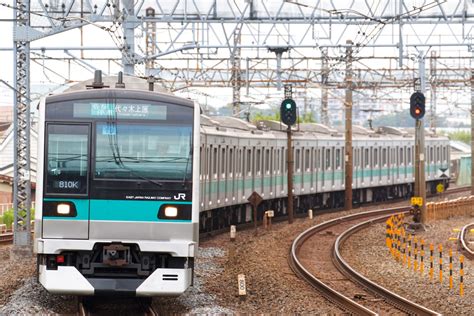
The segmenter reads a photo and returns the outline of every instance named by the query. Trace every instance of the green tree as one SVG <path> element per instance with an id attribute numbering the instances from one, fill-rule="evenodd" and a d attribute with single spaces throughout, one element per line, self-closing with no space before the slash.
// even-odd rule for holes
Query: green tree
<path id="1" fill-rule="evenodd" d="M 265 114 L 261 112 L 258 112 L 254 114 L 251 120 L 254 123 L 261 120 L 267 120 L 280 121 L 280 114 L 279 110 L 269 114 Z M 298 116 L 297 122 L 300 123 L 315 123 L 316 121 L 313 117 L 311 113 L 305 113 L 302 115 Z"/>
<path id="2" fill-rule="evenodd" d="M 467 131 L 458 131 L 456 132 L 452 132 L 447 134 L 451 140 L 454 140 L 463 142 L 467 144 L 470 144 L 471 138 L 471 133 Z"/>
<path id="3" fill-rule="evenodd" d="M 0 223 L 5 224 L 6 224 L 8 230 L 12 228 L 12 224 L 14 220 L 14 211 L 13 209 L 9 209 L 3 213 L 3 216 L 0 216 Z M 30 218 L 33 220 L 35 217 L 35 209 L 32 208 Z M 20 215 L 25 216 L 25 211 L 22 211 Z"/>
<path id="4" fill-rule="evenodd" d="M 269 114 L 265 114 L 261 112 L 258 112 L 254 114 L 251 120 L 254 123 L 263 120 L 267 120 L 280 121 L 280 115 L 279 111 Z"/>

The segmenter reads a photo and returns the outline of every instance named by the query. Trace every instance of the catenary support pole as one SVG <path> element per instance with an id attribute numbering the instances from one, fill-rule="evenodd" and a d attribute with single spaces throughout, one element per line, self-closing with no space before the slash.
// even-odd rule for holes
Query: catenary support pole
<path id="1" fill-rule="evenodd" d="M 352 93 L 353 86 L 352 77 L 352 46 L 349 46 L 346 49 L 346 76 L 345 81 L 346 81 L 345 104 L 345 209 L 348 210 L 352 209 L 352 193 L 353 171 L 352 138 L 352 102 L 353 104 Z M 351 40 L 347 40 L 346 43 L 348 45 L 352 45 L 353 44 Z"/>
<path id="2" fill-rule="evenodd" d="M 24 252 L 30 253 L 32 249 L 31 244 L 31 225 L 30 221 L 31 203 L 30 155 L 30 63 L 30 42 L 27 34 L 19 31 L 29 27 L 30 23 L 30 0 L 17 0 L 14 12 L 15 18 L 14 27 L 16 31 L 14 33 L 14 77 L 15 84 L 14 99 L 14 186 L 13 190 L 14 210 L 14 221 L 13 225 L 14 237 L 14 243 L 13 252 L 21 253 Z"/>
<path id="3" fill-rule="evenodd" d="M 426 223 L 426 194 L 425 171 L 425 160 L 426 160 L 424 140 L 424 128 L 423 119 L 419 119 L 421 120 L 417 120 L 416 127 L 416 131 L 418 135 L 418 154 L 417 159 L 419 164 L 418 173 L 418 192 L 417 196 L 422 198 L 421 213 L 421 223 L 424 224 Z M 420 87 L 420 92 L 425 94 L 426 90 L 425 65 L 425 61 L 424 52 L 420 50 L 419 59 L 419 65 Z"/>
<path id="4" fill-rule="evenodd" d="M 287 131 L 287 146 L 288 150 L 287 152 L 288 158 L 287 162 L 288 166 L 287 179 L 288 201 L 287 205 L 288 213 L 288 221 L 290 224 L 293 223 L 293 216 L 294 218 L 293 209 L 293 156 L 292 135 L 291 126 L 288 126 Z"/>

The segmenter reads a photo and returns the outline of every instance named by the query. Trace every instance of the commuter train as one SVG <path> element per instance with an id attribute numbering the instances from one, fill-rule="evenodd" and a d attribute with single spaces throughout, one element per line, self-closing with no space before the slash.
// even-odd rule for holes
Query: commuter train
<path id="1" fill-rule="evenodd" d="M 38 257 L 38 280 L 49 292 L 61 294 L 88 295 L 104 295 L 119 294 L 144 297 L 181 294 L 192 284 L 194 260 L 198 245 L 199 195 L 199 146 L 200 108 L 189 100 L 160 93 L 119 88 L 102 88 L 101 81 L 96 81 L 95 88 L 49 96 L 39 106 L 40 115 L 35 228 L 35 251 Z"/>
<path id="2" fill-rule="evenodd" d="M 225 117 L 203 117 L 201 121 L 200 174 L 200 228 L 201 232 L 211 231 L 231 225 L 251 221 L 253 211 L 247 200 L 254 191 L 260 194 L 264 200 L 259 207 L 257 218 L 261 219 L 265 210 L 274 210 L 276 216 L 286 214 L 287 178 L 287 141 L 286 126 L 275 121 L 262 121 L 254 125 L 235 118 Z M 372 130 L 357 126 L 353 126 L 353 203 L 357 205 L 362 203 L 382 201 L 399 198 L 407 198 L 413 195 L 414 187 L 414 129 L 406 130 L 388 127 L 384 127 Z M 306 212 L 309 208 L 316 212 L 320 209 L 341 207 L 344 203 L 344 131 L 329 128 L 320 124 L 307 123 L 294 127 L 293 138 L 294 176 L 293 180 L 296 212 Z M 438 183 L 448 187 L 450 155 L 449 138 L 425 131 L 425 175 L 427 192 L 435 193 Z"/>
<path id="3" fill-rule="evenodd" d="M 188 100 L 160 93 L 120 88 L 103 88 L 98 80 L 92 89 L 74 91 L 48 97 L 40 105 L 35 232 L 35 250 L 38 255 L 38 273 L 41 284 L 52 293 L 84 295 L 116 294 L 144 296 L 179 295 L 192 284 L 194 260 L 196 254 L 199 234 L 252 221 L 252 211 L 247 200 L 254 191 L 263 198 L 256 218 L 261 219 L 265 210 L 274 210 L 275 216 L 286 215 L 287 177 L 287 149 L 286 126 L 275 121 L 260 121 L 255 125 L 236 118 L 205 116 Z M 412 196 L 414 177 L 414 131 L 391 128 L 380 128 L 375 131 L 355 126 L 353 130 L 353 203 L 358 204 Z M 342 132 L 320 124 L 297 124 L 293 133 L 295 213 L 343 206 L 344 201 L 344 136 Z M 438 183 L 449 184 L 449 138 L 426 132 L 425 168 L 428 191 L 434 192 Z"/>

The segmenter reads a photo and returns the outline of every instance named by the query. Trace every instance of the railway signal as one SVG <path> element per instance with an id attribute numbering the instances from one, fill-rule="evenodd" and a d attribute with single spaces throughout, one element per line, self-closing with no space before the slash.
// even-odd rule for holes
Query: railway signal
<path id="1" fill-rule="evenodd" d="M 297 117 L 296 104 L 294 100 L 289 98 L 284 100 L 281 104 L 280 113 L 282 122 L 289 126 L 293 125 L 296 123 Z"/>
<path id="2" fill-rule="evenodd" d="M 425 114 L 425 96 L 420 92 L 416 92 L 411 95 L 410 100 L 410 115 L 415 119 L 422 119 Z"/>

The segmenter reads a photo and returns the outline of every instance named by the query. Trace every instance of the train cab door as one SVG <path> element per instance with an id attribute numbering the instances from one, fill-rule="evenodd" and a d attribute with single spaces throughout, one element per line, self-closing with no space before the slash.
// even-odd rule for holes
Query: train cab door
<path id="1" fill-rule="evenodd" d="M 91 128 L 90 124 L 47 123 L 45 127 L 45 151 L 43 201 L 42 205 L 43 223 L 42 238 L 79 239 L 89 239 L 89 189 Z"/>

